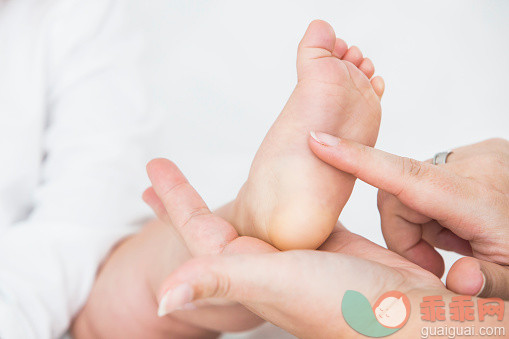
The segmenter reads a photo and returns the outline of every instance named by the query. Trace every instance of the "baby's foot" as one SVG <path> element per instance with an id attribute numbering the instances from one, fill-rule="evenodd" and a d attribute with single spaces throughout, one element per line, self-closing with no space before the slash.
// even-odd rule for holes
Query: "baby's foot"
<path id="1" fill-rule="evenodd" d="M 307 141 L 311 131 L 321 131 L 356 141 L 374 147 L 378 134 L 381 116 L 380 99 L 384 89 L 384 82 L 379 76 L 369 80 L 375 71 L 371 60 L 364 58 L 357 47 L 348 48 L 343 40 L 337 39 L 331 25 L 322 21 L 314 21 L 309 26 L 299 46 L 297 60 L 298 83 L 288 102 L 263 141 L 254 159 L 249 175 L 236 200 L 234 222 L 240 234 L 258 237 L 281 249 L 309 248 L 314 250 L 329 236 L 352 191 L 355 179 L 351 175 L 340 172 L 316 158 L 308 148 Z"/>

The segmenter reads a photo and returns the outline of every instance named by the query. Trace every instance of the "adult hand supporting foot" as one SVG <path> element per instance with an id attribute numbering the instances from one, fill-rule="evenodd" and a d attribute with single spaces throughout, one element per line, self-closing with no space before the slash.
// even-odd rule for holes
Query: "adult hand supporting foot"
<path id="1" fill-rule="evenodd" d="M 155 181 L 163 179 L 163 184 L 155 186 L 165 191 L 159 192 L 162 197 L 168 196 L 163 192 L 171 193 L 178 200 L 166 201 L 174 208 L 183 208 L 182 215 L 193 215 L 192 220 L 172 219 L 176 224 L 172 224 L 163 206 L 152 187 L 147 190 L 143 197 L 154 209 L 160 220 L 153 220 L 146 223 L 141 231 L 119 242 L 105 260 L 99 271 L 86 304 L 73 321 L 72 328 L 74 338 L 217 338 L 221 332 L 233 332 L 249 330 L 261 324 L 263 320 L 238 303 L 215 300 L 192 310 L 183 310 L 167 315 L 164 307 L 158 310 L 159 302 L 158 297 L 159 288 L 168 275 L 182 264 L 194 256 L 212 255 L 226 252 L 237 245 L 245 251 L 255 250 L 259 252 L 276 251 L 273 247 L 257 239 L 250 239 L 239 238 L 236 232 L 225 220 L 210 214 L 200 197 L 185 192 L 193 192 L 188 183 L 178 172 L 170 172 L 178 175 L 168 180 L 175 185 L 165 186 L 164 176 L 158 175 L 158 165 L 166 160 L 155 160 L 150 163 L 150 172 L 155 174 Z M 215 212 L 229 220 L 230 204 Z M 203 228 L 192 227 L 196 219 Z M 190 206 L 202 206 L 191 211 L 185 208 Z M 181 230 L 190 228 L 197 232 L 191 233 Z M 209 230 L 207 224 L 214 224 Z"/>
<path id="2" fill-rule="evenodd" d="M 258 315 L 299 337 L 359 337 L 346 323 L 341 312 L 341 302 L 346 290 L 354 290 L 363 294 L 371 304 L 384 293 L 394 289 L 406 294 L 411 302 L 413 311 L 407 324 L 398 333 L 405 338 L 417 336 L 422 325 L 418 309 L 423 296 L 440 295 L 447 301 L 452 295 L 436 276 L 394 253 L 350 232 L 339 224 L 329 239 L 317 251 L 305 250 L 279 251 L 257 239 L 249 237 L 236 237 L 233 226 L 209 212 L 204 202 L 173 163 L 160 159 L 148 166 L 148 173 L 153 185 L 153 191 L 160 199 L 146 199 L 162 218 L 171 220 L 191 251 L 201 254 L 174 271 L 163 284 L 158 299 L 162 310 L 167 314 L 182 308 L 192 308 L 207 300 L 219 299 L 239 302 Z"/>
<path id="3" fill-rule="evenodd" d="M 316 133 L 309 138 L 310 149 L 323 161 L 380 189 L 378 199 L 383 234 L 390 249 L 439 276 L 443 275 L 444 267 L 443 257 L 434 249 L 439 248 L 469 256 L 457 261 L 451 269 L 447 278 L 447 287 L 456 293 L 489 297 L 493 296 L 509 299 L 509 201 L 509 142 L 502 139 L 494 139 L 456 149 L 448 158 L 446 164 L 435 166 L 429 162 L 423 162 L 390 154 L 347 140 L 322 133 Z"/>

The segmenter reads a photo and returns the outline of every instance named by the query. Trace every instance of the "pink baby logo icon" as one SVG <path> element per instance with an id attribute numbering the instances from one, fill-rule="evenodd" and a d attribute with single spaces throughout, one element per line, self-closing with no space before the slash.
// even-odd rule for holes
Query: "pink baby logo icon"
<path id="1" fill-rule="evenodd" d="M 401 292 L 397 291 L 389 291 L 381 296 L 373 306 L 373 311 L 379 323 L 388 328 L 401 328 L 408 320 L 410 313 L 410 302 L 407 296 Z"/>

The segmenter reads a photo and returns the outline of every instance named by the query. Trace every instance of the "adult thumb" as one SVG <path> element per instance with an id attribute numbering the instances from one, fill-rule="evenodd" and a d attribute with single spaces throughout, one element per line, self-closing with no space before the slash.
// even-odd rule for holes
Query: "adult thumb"
<path id="1" fill-rule="evenodd" d="M 466 295 L 473 295 L 484 298 L 493 297 L 498 297 L 509 301 L 509 268 L 495 263 L 485 261 L 470 257 L 464 257 L 453 264 L 447 277 L 447 288 L 456 293 Z"/>
<path id="2" fill-rule="evenodd" d="M 221 299 L 225 301 L 233 301 L 241 303 L 248 303 L 253 300 L 260 301 L 272 292 L 264 287 L 271 285 L 271 277 L 276 276 L 275 267 L 272 256 L 267 251 L 261 254 L 239 254 L 204 256 L 192 259 L 184 264 L 171 274 L 163 283 L 160 289 L 158 315 L 163 316 L 178 310 L 195 308 L 194 303 L 211 299 Z"/>

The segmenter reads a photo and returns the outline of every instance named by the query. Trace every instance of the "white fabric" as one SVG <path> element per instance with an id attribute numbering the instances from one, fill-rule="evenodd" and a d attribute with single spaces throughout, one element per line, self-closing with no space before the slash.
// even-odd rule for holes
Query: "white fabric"
<path id="1" fill-rule="evenodd" d="M 139 198 L 145 185 L 144 164 L 148 158 L 145 146 L 151 125 L 137 67 L 141 47 L 139 36 L 128 30 L 123 1 L 109 0 L 0 0 L 0 327 L 0 338 L 53 338 L 61 336 L 67 328 L 73 315 L 84 305 L 98 266 L 114 243 L 137 228 L 148 211 Z"/>

